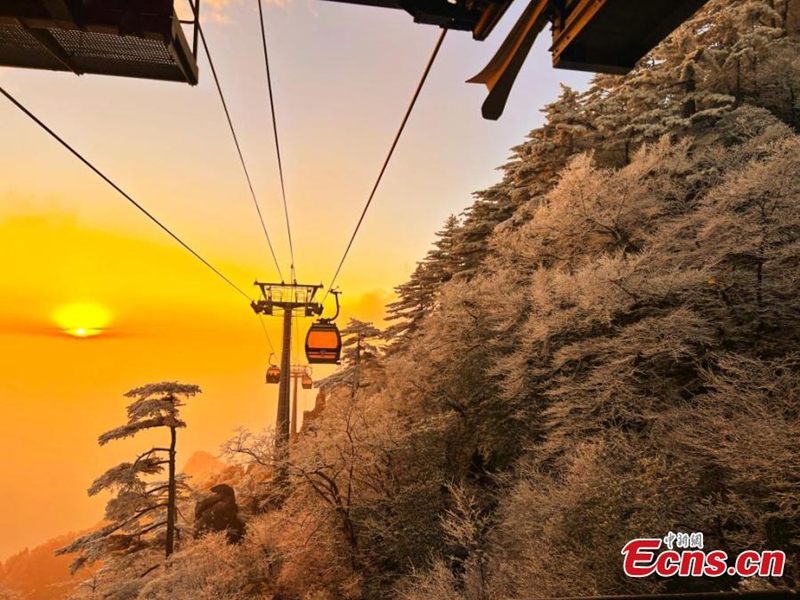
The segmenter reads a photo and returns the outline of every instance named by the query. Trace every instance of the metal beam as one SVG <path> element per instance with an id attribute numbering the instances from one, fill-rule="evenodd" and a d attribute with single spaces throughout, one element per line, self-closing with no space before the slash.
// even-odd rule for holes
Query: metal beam
<path id="1" fill-rule="evenodd" d="M 167 46 L 172 57 L 187 82 L 191 85 L 197 85 L 199 81 L 199 69 L 196 60 L 197 33 L 195 31 L 195 37 L 193 41 L 193 55 L 187 56 L 188 43 L 185 37 L 182 26 L 176 16 L 173 21 L 172 42 Z"/>
<path id="2" fill-rule="evenodd" d="M 489 94 L 482 107 L 483 118 L 495 120 L 501 116 L 514 82 L 533 44 L 550 19 L 550 0 L 532 0 L 487 66 L 477 75 L 467 81 L 471 83 L 484 83 L 489 90 Z"/>
<path id="3" fill-rule="evenodd" d="M 473 29 L 473 39 L 480 41 L 485 40 L 505 13 L 513 0 L 500 0 L 502 1 L 493 2 L 483 11 L 478 22 Z"/>
<path id="4" fill-rule="evenodd" d="M 551 49 L 554 62 L 558 62 L 560 56 L 567 47 L 582 30 L 585 26 L 589 24 L 599 11 L 606 4 L 607 0 L 581 0 L 577 6 L 571 11 L 564 24 L 563 28 L 559 31 L 554 31 L 554 40 Z"/>
<path id="5" fill-rule="evenodd" d="M 285 310 L 283 317 L 283 330 L 281 360 L 281 378 L 279 386 L 279 391 L 277 415 L 275 438 L 275 443 L 277 448 L 283 448 L 288 442 L 290 435 L 290 391 L 291 381 L 290 372 L 291 358 L 292 310 Z"/>
<path id="6" fill-rule="evenodd" d="M 82 75 L 84 71 L 77 67 L 72 59 L 64 50 L 61 46 L 48 30 L 42 29 L 29 28 L 23 24 L 28 33 L 37 40 L 42 47 L 52 56 L 62 64 L 69 70 L 78 75 Z"/>

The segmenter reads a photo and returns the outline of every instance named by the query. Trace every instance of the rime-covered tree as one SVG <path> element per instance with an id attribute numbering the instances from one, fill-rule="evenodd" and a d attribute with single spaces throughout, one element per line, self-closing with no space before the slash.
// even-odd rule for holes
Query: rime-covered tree
<path id="1" fill-rule="evenodd" d="M 22 595 L 16 592 L 11 590 L 0 584 L 0 600 L 22 600 Z"/>
<path id="2" fill-rule="evenodd" d="M 708 545 L 736 552 L 748 547 L 775 547 L 786 552 L 792 565 L 785 581 L 795 581 L 799 556 L 785 533 L 800 525 L 800 515 L 784 500 L 796 484 L 796 412 L 786 408 L 796 400 L 798 339 L 798 248 L 800 232 L 798 138 L 765 111 L 743 106 L 721 119 L 714 128 L 718 140 L 699 149 L 688 139 L 643 145 L 623 169 L 602 168 L 584 156 L 574 160 L 530 220 L 516 230 L 495 232 L 492 256 L 475 279 L 445 286 L 439 311 L 425 324 L 403 377 L 427 383 L 421 401 L 460 416 L 451 435 L 454 455 L 463 457 L 453 470 L 476 496 L 492 487 L 469 474 L 474 451 L 518 449 L 515 471 L 503 470 L 515 483 L 495 496 L 494 534 L 457 559 L 468 570 L 449 584 L 453 591 L 482 580 L 497 597 L 519 597 L 532 588 L 547 596 L 698 590 L 709 583 L 682 581 L 632 581 L 619 577 L 618 549 L 638 531 L 668 531 L 681 526 L 706 532 Z M 436 567 L 415 589 L 444 585 Z M 738 582 L 719 580 L 712 589 L 730 588 Z M 735 464 L 738 452 L 749 457 L 746 465 Z"/>
<path id="3" fill-rule="evenodd" d="M 581 102 L 585 116 L 594 127 L 583 142 L 592 147 L 601 163 L 617 167 L 627 164 L 640 144 L 654 141 L 665 133 L 681 133 L 698 124 L 710 126 L 732 109 L 745 102 L 766 108 L 783 120 L 797 127 L 799 114 L 797 75 L 800 71 L 797 42 L 798 22 L 793 16 L 800 10 L 798 0 L 711 0 L 706 7 L 659 45 L 624 78 L 602 75 L 595 78 L 589 90 L 582 95 Z"/>
<path id="4" fill-rule="evenodd" d="M 287 501 L 282 544 L 288 560 L 282 577 L 296 592 L 286 597 L 311 597 L 308 592 L 320 587 L 332 591 L 331 597 L 386 598 L 386 581 L 390 582 L 396 569 L 423 565 L 429 550 L 436 545 L 437 517 L 440 501 L 440 462 L 428 456 L 441 442 L 425 436 L 426 426 L 405 416 L 382 392 L 369 388 L 369 393 L 352 394 L 346 387 L 331 390 L 325 409 L 311 430 L 299 437 L 288 458 L 292 494 Z M 318 581 L 308 577 L 309 572 L 324 574 Z"/>
<path id="5" fill-rule="evenodd" d="M 687 25 L 670 39 L 681 40 L 685 58 L 683 64 L 673 58 L 670 62 L 680 66 L 689 77 L 683 77 L 677 89 L 683 87 L 696 111 L 691 120 L 712 118 L 722 109 L 747 103 L 766 108 L 783 120 L 797 127 L 797 92 L 798 54 L 797 25 L 791 18 L 800 8 L 797 0 L 714 0 Z"/>
<path id="6" fill-rule="evenodd" d="M 324 389 L 343 386 L 349 386 L 354 394 L 362 387 L 369 385 L 365 380 L 377 366 L 381 353 L 381 349 L 378 344 L 382 336 L 382 332 L 370 322 L 365 322 L 352 318 L 341 332 L 342 338 L 342 365 L 334 374 L 319 382 L 319 386 Z"/>
<path id="7" fill-rule="evenodd" d="M 454 239 L 452 251 L 458 261 L 458 274 L 467 279 L 473 276 L 482 263 L 488 252 L 488 239 L 496 227 L 512 218 L 524 201 L 515 194 L 516 186 L 505 181 L 475 194 L 475 200 L 469 208 L 464 211 L 461 224 Z"/>
<path id="8" fill-rule="evenodd" d="M 562 85 L 558 100 L 543 107 L 545 121 L 542 126 L 530 132 L 526 141 L 512 149 L 511 159 L 502 168 L 504 176 L 500 185 L 518 208 L 530 203 L 540 201 L 545 193 L 555 184 L 559 173 L 573 156 L 590 149 L 596 128 L 592 121 L 593 116 L 586 106 L 586 95 L 577 92 L 568 86 Z M 505 215 L 504 211 L 499 217 Z"/>
<path id="9" fill-rule="evenodd" d="M 345 366 L 350 367 L 373 361 L 379 357 L 380 349 L 375 343 L 381 336 L 381 332 L 373 323 L 351 318 L 347 325 L 341 332 L 343 340 L 342 359 Z"/>
<path id="10" fill-rule="evenodd" d="M 106 506 L 105 519 L 108 524 L 94 532 L 80 537 L 69 545 L 58 550 L 58 554 L 79 554 L 73 565 L 73 572 L 85 565 L 112 555 L 131 554 L 149 548 L 162 548 L 167 558 L 174 552 L 177 538 L 178 504 L 184 484 L 176 469 L 177 431 L 187 426 L 179 415 L 185 399 L 201 393 L 199 386 L 168 382 L 140 386 L 126 393 L 125 397 L 135 399 L 127 408 L 128 421 L 123 425 L 99 436 L 98 442 L 102 446 L 112 441 L 133 437 L 140 433 L 155 429 L 164 429 L 168 434 L 168 444 L 153 448 L 139 455 L 131 462 L 124 462 L 110 469 L 94 481 L 88 492 L 92 496 L 104 491 L 115 493 Z M 166 480 L 153 479 L 166 471 Z"/>
<path id="11" fill-rule="evenodd" d="M 475 201 L 463 213 L 460 224 L 453 237 L 450 251 L 456 264 L 458 276 L 469 280 L 481 266 L 490 251 L 489 242 L 491 236 L 497 227 L 507 223 L 518 225 L 517 217 L 522 209 L 540 201 L 555 182 L 559 172 L 575 154 L 587 150 L 591 139 L 589 135 L 595 128 L 590 119 L 591 115 L 585 108 L 582 95 L 564 85 L 558 100 L 542 109 L 546 116 L 545 125 L 532 131 L 525 142 L 513 148 L 510 160 L 502 168 L 504 174 L 501 182 L 475 194 Z"/>
<path id="12" fill-rule="evenodd" d="M 455 253 L 455 244 L 461 225 L 458 217 L 450 216 L 446 221 L 443 229 L 436 234 L 437 239 L 423 261 L 419 263 L 407 282 L 395 288 L 398 299 L 387 306 L 387 320 L 394 323 L 385 330 L 384 337 L 395 345 L 408 336 L 412 336 L 419 327 L 422 321 L 435 307 L 438 291 L 443 284 L 451 280 L 460 269 L 459 260 Z"/>

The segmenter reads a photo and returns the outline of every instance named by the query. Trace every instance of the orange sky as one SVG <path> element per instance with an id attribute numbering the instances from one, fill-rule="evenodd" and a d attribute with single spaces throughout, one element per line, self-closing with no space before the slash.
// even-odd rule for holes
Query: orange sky
<path id="1" fill-rule="evenodd" d="M 85 491 L 95 476 L 149 442 L 133 440 L 98 449 L 95 438 L 124 418 L 124 391 L 143 383 L 167 379 L 199 384 L 205 392 L 184 411 L 189 424 L 180 445 L 183 461 L 198 448 L 214 452 L 238 425 L 256 428 L 275 423 L 275 390 L 262 383 L 268 351 L 258 320 L 244 301 L 5 101 L 0 101 L 0 412 L 0 532 L 0 558 L 62 532 L 95 524 L 102 514 L 102 499 L 88 500 Z M 438 32 L 416 25 L 403 13 L 306 0 L 268 8 L 273 67 L 299 279 L 315 283 L 329 281 Z M 275 277 L 229 134 L 204 61 L 198 88 L 153 82 L 0 69 L 0 83 L 87 155 L 123 187 L 249 293 L 253 279 Z M 462 83 L 486 62 L 501 38 L 486 46 L 454 31 L 449 37 L 339 282 L 345 306 L 343 318 L 379 319 L 393 286 L 404 281 L 447 216 L 468 206 L 472 192 L 492 184 L 511 147 L 542 120 L 536 109 L 556 97 L 560 80 L 583 86 L 588 77 L 550 70 L 545 42 L 538 44 L 502 121 L 493 124 L 478 117 L 484 90 Z M 288 259 L 253 2 L 221 1 L 206 29 L 279 257 L 288 271 Z M 108 326 L 103 335 L 82 340 L 58 330 Z M 272 339 L 278 340 L 277 319 L 269 323 Z M 304 409 L 313 405 L 313 393 L 304 393 Z M 511 15 L 497 31 L 511 27 Z"/>

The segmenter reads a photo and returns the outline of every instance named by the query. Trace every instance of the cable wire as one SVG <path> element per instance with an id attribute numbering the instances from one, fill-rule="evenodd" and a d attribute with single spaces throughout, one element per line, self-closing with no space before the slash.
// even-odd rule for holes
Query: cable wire
<path id="1" fill-rule="evenodd" d="M 257 314 L 262 328 L 265 335 L 272 354 L 276 354 L 274 346 L 265 324 L 262 314 Z"/>
<path id="2" fill-rule="evenodd" d="M 294 326 L 295 338 L 293 346 L 294 346 L 294 365 L 300 365 L 300 329 L 299 331 L 300 323 L 300 316 L 299 311 L 295 311 L 295 322 Z"/>
<path id="3" fill-rule="evenodd" d="M 203 46 L 225 114 L 247 182 L 260 222 L 265 237 L 274 263 L 276 267 L 279 277 L 284 281 L 284 278 L 262 213 L 238 138 L 216 70 L 203 29 L 199 24 L 198 30 Z M 193 3 L 190 0 L 190 4 L 194 7 Z"/>
<path id="4" fill-rule="evenodd" d="M 295 262 L 287 199 L 286 195 L 284 175 L 283 170 L 277 123 L 270 67 L 263 9 L 261 0 L 257 0 L 259 12 L 260 25 L 268 91 L 277 161 L 287 231 L 291 263 L 291 272 L 292 282 L 296 282 Z"/>
<path id="5" fill-rule="evenodd" d="M 165 225 L 121 188 L 98 168 L 42 121 L 0 85 L 0 93 L 53 138 L 135 207 L 180 245 L 212 271 L 237 292 L 252 302 L 250 296 L 185 242 Z"/>
<path id="6" fill-rule="evenodd" d="M 447 29 L 443 29 L 437 41 L 405 114 L 369 196 L 351 237 L 324 297 L 322 303 L 328 297 L 335 284 L 338 277 L 372 202 L 397 145 L 434 63 L 447 33 Z"/>

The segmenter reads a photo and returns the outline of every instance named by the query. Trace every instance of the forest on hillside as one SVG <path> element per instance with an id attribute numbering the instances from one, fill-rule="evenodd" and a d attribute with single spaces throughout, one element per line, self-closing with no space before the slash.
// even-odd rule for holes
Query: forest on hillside
<path id="1" fill-rule="evenodd" d="M 387 329 L 354 320 L 347 326 L 344 365 L 321 385 L 318 409 L 285 456 L 273 456 L 270 432 L 238 432 L 224 448 L 246 533 L 234 543 L 223 532 L 192 537 L 192 504 L 188 495 L 174 554 L 164 563 L 162 539 L 120 548 L 99 535 L 81 537 L 69 548 L 79 559 L 75 600 L 332 600 L 337 599 L 468 600 L 795 587 L 800 579 L 800 96 L 800 0 L 713 0 L 625 77 L 597 76 L 586 93 L 567 89 L 545 111 L 546 121 L 514 149 L 497 185 L 478 193 L 467 211 L 448 220 L 408 281 L 398 286 Z M 788 560 L 783 578 L 628 578 L 622 573 L 620 549 L 633 538 L 663 536 L 668 532 L 704 532 L 706 547 L 730 552 L 782 549 Z M 109 505 L 111 519 L 141 480 L 101 481 L 119 494 Z"/>

